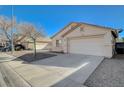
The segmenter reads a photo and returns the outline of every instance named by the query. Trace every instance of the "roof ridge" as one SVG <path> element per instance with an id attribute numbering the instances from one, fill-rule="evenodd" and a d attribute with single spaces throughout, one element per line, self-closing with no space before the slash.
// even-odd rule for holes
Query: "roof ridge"
<path id="1" fill-rule="evenodd" d="M 118 29 L 106 26 L 99 25 L 90 23 L 82 22 L 78 22 L 82 24 L 90 25 L 103 28 L 109 29 L 113 29 L 116 30 Z"/>
<path id="2" fill-rule="evenodd" d="M 54 35 L 50 38 L 52 38 L 58 34 L 62 31 L 63 31 L 63 29 L 64 29 L 70 25 L 74 23 L 82 25 L 80 24 L 82 24 L 94 26 L 107 29 L 116 30 L 120 30 L 115 28 L 105 26 L 93 24 L 88 23 L 84 22 L 71 22 L 67 25 Z M 67 31 L 66 33 L 68 33 Z M 71 28 L 71 30 L 72 30 L 72 29 Z M 69 31 L 70 31 L 70 30 L 69 29 Z"/>

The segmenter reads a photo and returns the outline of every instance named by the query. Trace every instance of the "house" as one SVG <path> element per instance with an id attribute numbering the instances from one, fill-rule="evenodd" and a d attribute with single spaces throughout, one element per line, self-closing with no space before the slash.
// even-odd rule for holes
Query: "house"
<path id="1" fill-rule="evenodd" d="M 81 54 L 91 55 L 102 56 L 110 58 L 114 55 L 115 51 L 115 45 L 116 39 L 118 36 L 118 34 L 119 30 L 107 27 L 95 25 L 86 23 L 78 22 L 72 22 L 66 26 L 60 31 L 53 36 L 52 39 L 52 44 L 51 51 L 60 52 L 68 53 Z"/>
<path id="2" fill-rule="evenodd" d="M 0 33 L 0 46 L 6 47 L 9 41 L 8 40 L 4 35 Z"/>
<path id="3" fill-rule="evenodd" d="M 49 50 L 50 46 L 49 45 L 51 41 L 51 39 L 49 38 L 44 38 L 40 37 L 36 39 L 36 49 L 45 49 Z M 23 44 L 26 48 L 27 49 L 33 49 L 34 47 L 33 41 L 31 39 L 27 39 L 20 44 Z"/>

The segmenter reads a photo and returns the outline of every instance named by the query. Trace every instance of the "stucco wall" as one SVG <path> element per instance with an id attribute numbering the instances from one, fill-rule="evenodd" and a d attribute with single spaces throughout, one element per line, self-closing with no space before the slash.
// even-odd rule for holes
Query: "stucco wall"
<path id="1" fill-rule="evenodd" d="M 95 35 L 104 35 L 104 42 L 103 42 L 105 49 L 105 55 L 108 57 L 112 57 L 113 54 L 112 53 L 114 46 L 113 48 L 114 44 L 113 39 L 114 39 L 111 33 L 111 29 L 102 28 L 94 26 L 86 25 L 81 25 L 81 26 L 77 28 L 73 31 L 68 34 L 63 38 L 61 36 L 67 31 L 68 31 L 69 28 L 72 28 L 70 27 L 67 29 L 66 27 L 66 31 L 64 31 L 56 36 L 56 37 L 53 38 L 52 43 L 52 50 L 55 51 L 65 51 L 63 52 L 67 53 L 68 47 L 67 48 L 68 44 L 68 40 L 69 38 L 78 37 L 82 37 L 80 36 L 85 37 L 90 36 L 88 37 Z M 63 43 L 61 47 L 56 47 L 56 40 L 58 39 L 62 39 L 63 41 Z"/>
<path id="2" fill-rule="evenodd" d="M 64 37 L 69 37 L 82 36 L 94 35 L 105 34 L 110 30 L 102 28 L 101 28 L 93 26 L 86 25 L 82 25 L 76 29 Z M 84 29 L 81 29 L 82 28 Z"/>
<path id="3" fill-rule="evenodd" d="M 75 23 L 73 23 L 67 27 L 61 31 L 62 32 L 58 34 L 52 39 L 52 43 L 51 46 L 52 44 L 51 51 L 59 51 L 57 52 L 61 51 L 65 51 L 65 47 L 64 49 L 66 40 L 63 40 L 63 39 L 62 35 L 68 31 L 73 27 L 78 24 Z M 56 47 L 56 40 L 62 40 L 64 44 L 62 46 L 58 47 Z"/>
<path id="4" fill-rule="evenodd" d="M 47 47 L 48 43 L 38 43 L 37 41 L 36 45 L 36 49 L 45 49 Z M 34 44 L 32 43 L 28 43 L 28 47 L 29 49 L 33 49 L 34 48 Z"/>

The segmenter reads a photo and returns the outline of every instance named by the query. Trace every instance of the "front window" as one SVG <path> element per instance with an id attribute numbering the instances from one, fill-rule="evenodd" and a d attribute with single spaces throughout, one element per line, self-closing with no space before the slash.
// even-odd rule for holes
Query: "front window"
<path id="1" fill-rule="evenodd" d="M 56 47 L 57 47 L 61 46 L 62 42 L 61 40 L 56 40 Z"/>

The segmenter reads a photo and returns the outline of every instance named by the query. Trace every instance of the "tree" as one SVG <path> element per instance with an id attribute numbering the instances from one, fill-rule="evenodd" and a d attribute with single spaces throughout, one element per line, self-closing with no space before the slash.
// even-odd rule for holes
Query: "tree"
<path id="1" fill-rule="evenodd" d="M 20 32 L 19 31 L 17 27 L 18 25 L 16 22 L 15 18 L 12 19 L 11 17 L 11 19 L 5 16 L 0 16 L 0 29 L 1 33 L 0 33 L 2 36 L 3 40 L 9 43 L 10 46 L 11 44 L 11 48 L 14 49 L 14 45 L 18 44 L 18 42 L 21 42 L 26 36 L 27 35 L 23 32 L 24 33 Z M 14 30 L 13 35 L 11 31 Z"/>
<path id="2" fill-rule="evenodd" d="M 15 20 L 16 19 L 9 19 L 8 17 L 4 16 L 0 16 L 0 29 L 4 34 L 6 38 L 8 41 L 9 45 L 13 43 L 14 42 L 11 42 L 13 38 L 13 36 L 11 32 L 11 31 L 14 27 L 16 23 Z M 11 48 L 12 48 L 12 47 L 11 46 Z"/>
<path id="3" fill-rule="evenodd" d="M 44 35 L 43 35 L 43 31 L 40 31 L 40 29 L 39 30 L 38 29 L 36 29 L 36 27 L 33 24 L 30 23 L 21 23 L 18 25 L 18 29 L 21 30 L 22 34 L 26 35 L 26 37 L 31 38 L 32 41 L 33 41 L 33 45 L 34 45 L 34 57 L 36 57 L 36 40 L 37 40 L 37 38 L 39 38 L 39 37 L 44 37 Z M 42 33 L 39 33 L 42 32 Z M 42 30 L 42 29 L 41 29 Z"/>
<path id="4" fill-rule="evenodd" d="M 11 37 L 9 32 L 10 32 L 12 25 L 12 23 L 10 19 L 4 16 L 0 16 L 0 26 L 1 32 L 2 30 L 4 34 L 9 41 L 11 41 Z"/>
<path id="5" fill-rule="evenodd" d="M 4 34 L 6 38 L 6 41 L 8 41 L 10 46 L 10 44 L 15 45 L 19 43 L 17 42 L 20 42 L 24 40 L 26 38 L 31 38 L 31 39 L 34 43 L 33 42 L 34 46 L 34 56 L 36 56 L 36 41 L 38 37 L 44 37 L 45 35 L 44 36 L 44 31 L 42 27 L 38 29 L 39 28 L 36 28 L 33 24 L 29 23 L 25 23 L 23 22 L 18 24 L 15 19 L 16 18 L 13 18 L 9 19 L 8 17 L 4 16 L 0 16 L 0 32 L 1 30 L 3 35 Z M 12 49 L 15 47 L 11 46 Z M 13 34 L 10 32 L 13 31 Z"/>
<path id="6" fill-rule="evenodd" d="M 122 37 L 122 41 L 124 42 L 124 37 Z"/>

